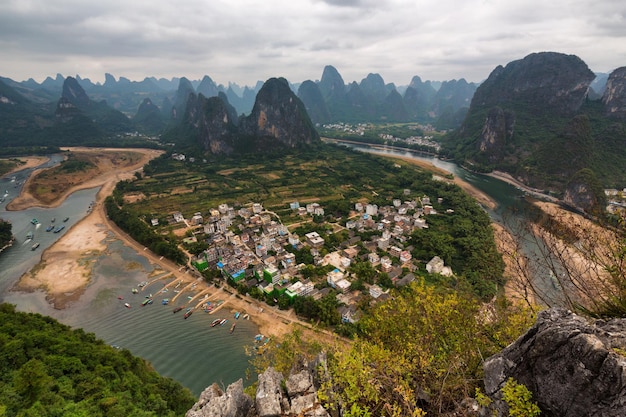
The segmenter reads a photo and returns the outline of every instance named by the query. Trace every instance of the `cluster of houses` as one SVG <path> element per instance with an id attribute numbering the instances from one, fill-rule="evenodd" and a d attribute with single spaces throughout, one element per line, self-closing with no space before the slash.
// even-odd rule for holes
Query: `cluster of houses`
<path id="1" fill-rule="evenodd" d="M 416 229 L 428 229 L 427 216 L 437 214 L 429 197 L 404 201 L 395 198 L 390 206 L 379 207 L 375 204 L 357 202 L 351 215 L 344 225 L 334 225 L 340 230 L 347 230 L 348 239 L 335 248 L 326 248 L 324 237 L 314 231 L 301 236 L 291 233 L 275 214 L 265 210 L 261 204 L 255 203 L 237 209 L 226 204 L 210 209 L 206 215 L 195 213 L 188 220 L 179 212 L 172 214 L 172 222 L 182 222 L 194 232 L 189 241 L 205 240 L 210 246 L 194 260 L 193 265 L 200 271 L 215 267 L 219 268 L 224 276 L 250 288 L 255 287 L 276 299 L 284 295 L 291 299 L 308 296 L 318 299 L 335 290 L 340 303 L 343 320 L 353 322 L 358 316 L 356 306 L 363 295 L 362 291 L 351 291 L 352 282 L 357 279 L 350 271 L 350 266 L 355 262 L 368 262 L 376 269 L 387 274 L 393 284 L 399 287 L 413 281 L 418 264 L 411 256 L 412 247 L 407 244 L 409 235 Z M 333 269 L 326 276 L 326 285 L 303 278 L 301 271 L 305 265 L 296 263 L 296 256 L 288 249 L 309 250 L 315 266 L 332 265 Z M 294 201 L 289 208 L 302 216 L 324 215 L 323 208 L 316 202 L 302 207 Z M 453 273 L 438 256 L 425 265 L 427 272 L 448 275 Z M 366 292 L 374 301 L 386 299 L 387 295 L 380 285 L 366 285 Z M 361 241 L 360 232 L 373 231 L 367 241 Z M 411 190 L 405 190 L 405 195 L 409 195 Z"/>
<path id="2" fill-rule="evenodd" d="M 379 134 L 379 137 L 384 140 L 391 144 L 416 145 L 428 147 L 433 149 L 438 152 L 441 148 L 440 144 L 432 140 L 434 136 L 411 136 L 405 139 L 403 138 L 399 138 L 389 134 Z"/>
<path id="3" fill-rule="evenodd" d="M 605 189 L 604 192 L 607 198 L 607 202 L 606 211 L 613 214 L 623 214 L 626 210 L 626 188 L 621 190 L 615 189 Z"/>

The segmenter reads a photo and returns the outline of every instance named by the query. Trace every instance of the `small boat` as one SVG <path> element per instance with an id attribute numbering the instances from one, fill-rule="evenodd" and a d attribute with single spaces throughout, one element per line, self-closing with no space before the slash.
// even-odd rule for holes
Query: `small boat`
<path id="1" fill-rule="evenodd" d="M 26 234 L 26 239 L 28 240 L 32 240 L 34 236 L 33 232 L 31 231 L 32 232 L 28 232 L 27 236 Z"/>
<path id="2" fill-rule="evenodd" d="M 250 316 L 248 315 L 250 314 L 245 313 L 247 314 L 244 314 L 243 318 L 244 320 L 248 320 Z"/>
<path id="3" fill-rule="evenodd" d="M 66 226 L 62 225 L 54 229 L 53 233 L 58 233 L 62 231 L 65 227 Z"/>
<path id="4" fill-rule="evenodd" d="M 212 321 L 211 326 L 212 327 L 214 327 L 221 323 L 221 319 L 216 319 Z"/>
<path id="5" fill-rule="evenodd" d="M 67 218 L 64 218 L 63 222 L 67 222 L 69 219 L 69 217 L 65 217 Z"/>
<path id="6" fill-rule="evenodd" d="M 53 230 L 55 228 L 53 227 L 55 226 L 51 225 L 49 226 L 44 230 L 47 232 L 49 232 Z"/>
<path id="7" fill-rule="evenodd" d="M 56 220 L 56 218 L 52 218 L 51 221 L 53 224 Z"/>
<path id="8" fill-rule="evenodd" d="M 32 251 L 36 250 L 40 245 L 40 243 L 38 242 L 34 244 L 31 248 Z"/>
<path id="9" fill-rule="evenodd" d="M 142 306 L 145 306 L 152 303 L 152 300 L 150 299 L 146 299 L 142 302 Z"/>
<path id="10" fill-rule="evenodd" d="M 234 318 L 238 320 L 240 316 L 240 311 L 239 313 L 238 311 L 234 313 Z"/>
<path id="11" fill-rule="evenodd" d="M 173 311 L 173 313 L 176 313 L 182 310 L 184 308 L 182 307 L 178 306 L 180 307 L 176 307 Z"/>
<path id="12" fill-rule="evenodd" d="M 234 322 L 231 327 L 230 330 L 231 335 L 234 331 L 236 326 L 236 323 Z"/>
<path id="13" fill-rule="evenodd" d="M 169 300 L 170 299 L 166 298 L 162 300 L 162 305 L 168 305 L 169 301 Z"/>
<path id="14" fill-rule="evenodd" d="M 125 303 L 124 306 L 127 308 L 131 308 L 131 305 L 129 303 Z"/>
<path id="15" fill-rule="evenodd" d="M 191 310 L 187 311 L 184 315 L 184 319 L 187 319 L 193 312 L 194 311 Z"/>
<path id="16" fill-rule="evenodd" d="M 118 298 L 117 296 L 118 300 L 123 300 L 123 296 L 118 296 Z"/>
<path id="17" fill-rule="evenodd" d="M 140 287 L 143 287 L 147 285 L 149 283 L 146 281 L 141 282 L 138 286 Z"/>
<path id="18" fill-rule="evenodd" d="M 34 217 L 31 221 L 31 223 L 34 225 L 36 225 L 40 222 L 35 218 Z"/>
<path id="19" fill-rule="evenodd" d="M 139 291 L 135 288 L 132 288 L 131 292 L 134 294 L 137 294 L 138 292 Z"/>
<path id="20" fill-rule="evenodd" d="M 259 334 L 255 335 L 255 339 L 254 337 L 255 342 L 259 342 L 260 341 L 264 338 L 263 334 Z"/>
<path id="21" fill-rule="evenodd" d="M 224 318 L 224 320 L 223 318 L 220 322 L 220 326 L 222 326 L 228 322 L 228 320 Z"/>

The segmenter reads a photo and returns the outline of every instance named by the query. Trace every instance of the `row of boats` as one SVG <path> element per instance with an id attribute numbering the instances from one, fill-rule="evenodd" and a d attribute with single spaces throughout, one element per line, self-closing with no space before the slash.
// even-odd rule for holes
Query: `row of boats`
<path id="1" fill-rule="evenodd" d="M 229 320 L 225 318 L 219 318 L 212 321 L 211 327 L 224 326 Z M 152 293 L 144 299 L 141 304 L 143 306 L 153 304 L 153 300 Z M 233 314 L 237 321 L 241 316 L 244 319 L 249 319 L 249 315 L 247 313 L 243 315 L 238 311 Z M 194 310 L 191 306 L 185 310 L 184 319 L 186 319 L 191 316 Z M 205 311 L 210 312 L 213 306 L 210 302 L 207 301 Z M 183 307 L 179 306 L 172 309 L 174 314 L 183 310 Z M 168 305 L 170 300 L 167 298 L 162 299 L 162 305 Z M 234 322 L 230 328 L 230 333 L 234 332 L 236 325 Z M 139 283 L 139 287 L 145 287 L 148 283 L 146 281 Z M 139 291 L 134 287 L 131 292 L 136 295 Z M 131 308 L 130 303 L 124 303 L 125 308 Z M 221 305 L 224 300 L 220 300 L 214 305 Z M 123 300 L 124 297 L 118 296 L 118 300 Z"/>

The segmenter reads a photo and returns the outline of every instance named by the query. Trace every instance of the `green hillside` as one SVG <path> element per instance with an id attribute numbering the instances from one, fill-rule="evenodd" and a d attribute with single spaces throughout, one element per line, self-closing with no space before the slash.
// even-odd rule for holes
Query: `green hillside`
<path id="1" fill-rule="evenodd" d="M 39 315 L 17 312 L 11 304 L 1 304 L 0 309 L 0 416 L 62 416 L 66 417 L 93 416 L 143 417 L 154 416 L 183 416 L 195 401 L 192 394 L 172 379 L 161 377 L 143 360 L 134 356 L 127 350 L 118 350 L 80 329 L 74 330 L 50 318 Z"/>

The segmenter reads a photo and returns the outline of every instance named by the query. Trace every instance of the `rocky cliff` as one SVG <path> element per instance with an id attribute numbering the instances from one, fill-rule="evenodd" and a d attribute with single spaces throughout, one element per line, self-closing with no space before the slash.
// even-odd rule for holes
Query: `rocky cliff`
<path id="1" fill-rule="evenodd" d="M 571 117 L 579 110 L 587 94 L 589 86 L 595 76 L 585 63 L 576 56 L 550 52 L 532 54 L 522 59 L 511 62 L 504 67 L 500 66 L 496 67 L 485 82 L 478 87 L 472 99 L 467 118 L 460 130 L 461 137 L 473 137 L 479 152 L 478 159 L 492 163 L 508 159 L 516 160 L 529 149 L 511 149 L 508 155 L 504 152 L 505 148 L 513 143 L 513 126 L 518 125 L 518 119 L 525 129 L 528 119 L 538 120 L 549 115 Z M 523 129 L 519 135 L 528 134 Z M 527 140 L 535 142 L 534 137 Z"/>
<path id="2" fill-rule="evenodd" d="M 609 76 L 602 99 L 603 104 L 605 105 L 606 113 L 611 116 L 622 118 L 626 118 L 626 67 L 622 67 L 613 71 Z"/>
<path id="3" fill-rule="evenodd" d="M 314 128 L 303 104 L 291 90 L 286 80 L 282 78 L 273 78 L 266 81 L 258 94 L 251 114 L 246 117 L 242 116 L 238 118 L 234 107 L 230 105 L 225 94 L 221 93 L 216 97 L 207 98 L 200 94 L 191 93 L 185 106 L 186 110 L 182 125 L 177 126 L 175 135 L 187 137 L 198 143 L 207 151 L 214 154 L 228 154 L 234 151 L 246 152 L 271 150 L 281 146 L 291 148 L 319 141 L 319 136 Z"/>
<path id="4" fill-rule="evenodd" d="M 485 410 L 484 416 L 509 416 L 508 407 L 502 400 L 503 396 L 502 389 L 509 377 L 524 385 L 532 392 L 534 401 L 538 404 L 544 417 L 573 417 L 588 416 L 617 417 L 626 415 L 626 319 L 600 320 L 591 322 L 564 309 L 550 309 L 539 314 L 536 324 L 515 342 L 485 362 L 485 388 L 487 395 L 494 399 L 490 410 Z"/>
<path id="5" fill-rule="evenodd" d="M 286 79 L 282 78 L 272 78 L 266 81 L 257 95 L 255 103 L 251 113 L 242 123 L 244 133 L 257 138 L 270 138 L 278 141 L 284 145 L 291 148 L 304 144 L 309 144 L 320 139 L 312 123 L 301 100 L 293 93 Z"/>
<path id="6" fill-rule="evenodd" d="M 470 108 L 460 129 L 448 137 L 442 149 L 451 157 L 479 171 L 499 170 L 507 172 L 531 187 L 549 190 L 562 197 L 573 175 L 583 169 L 592 169 L 605 188 L 623 181 L 622 168 L 626 154 L 620 144 L 623 128 L 622 120 L 606 117 L 607 111 L 618 116 L 625 97 L 624 87 L 626 82 L 619 70 L 615 72 L 611 86 L 606 92 L 602 102 L 588 98 L 589 85 L 595 76 L 579 57 L 554 52 L 544 52 L 533 54 L 494 69 L 486 81 L 480 85 L 473 97 Z"/>
<path id="7" fill-rule="evenodd" d="M 271 367 L 258 376 L 258 386 L 254 400 L 244 393 L 242 379 L 232 384 L 224 391 L 214 384 L 203 391 L 197 403 L 186 413 L 186 417 L 269 417 L 290 416 L 313 417 L 326 417 L 330 416 L 320 403 L 317 396 L 317 391 L 320 387 L 317 367 L 324 364 L 324 359 L 321 357 L 312 363 L 302 362 L 297 365 L 286 379 L 278 372 Z"/>

